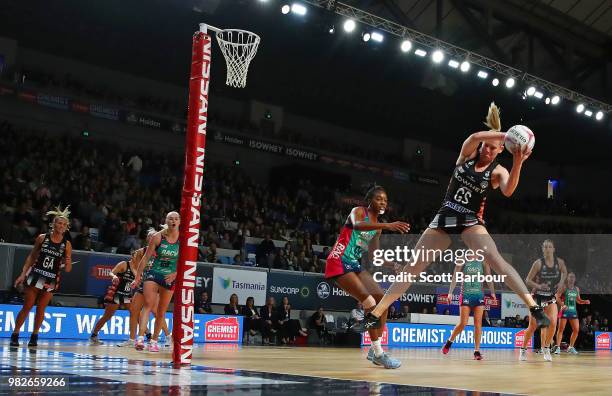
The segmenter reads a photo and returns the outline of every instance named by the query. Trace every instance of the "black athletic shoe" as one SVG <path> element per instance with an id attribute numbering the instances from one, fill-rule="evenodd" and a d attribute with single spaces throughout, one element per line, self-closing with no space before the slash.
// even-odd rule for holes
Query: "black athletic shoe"
<path id="1" fill-rule="evenodd" d="M 13 347 L 19 347 L 19 338 L 18 340 L 19 335 L 17 334 L 12 334 L 11 337 L 10 346 Z"/>
<path id="2" fill-rule="evenodd" d="M 531 315 L 533 316 L 536 321 L 537 325 L 537 328 L 545 328 L 549 326 L 550 324 L 550 320 L 545 314 L 542 308 L 538 305 L 535 306 L 530 308 Z"/>
<path id="3" fill-rule="evenodd" d="M 32 334 L 28 343 L 28 346 L 31 347 L 35 347 L 37 346 L 38 334 Z"/>
<path id="4" fill-rule="evenodd" d="M 359 322 L 355 322 L 350 329 L 355 332 L 362 333 L 373 329 L 377 329 L 381 327 L 381 322 L 380 318 L 375 317 L 372 313 L 368 313 L 363 320 Z"/>

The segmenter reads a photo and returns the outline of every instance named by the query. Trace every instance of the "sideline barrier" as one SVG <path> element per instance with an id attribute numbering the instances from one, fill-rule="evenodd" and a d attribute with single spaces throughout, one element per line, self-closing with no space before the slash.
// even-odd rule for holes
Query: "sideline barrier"
<path id="1" fill-rule="evenodd" d="M 47 307 L 44 320 L 39 333 L 39 339 L 64 339 L 87 340 L 91 333 L 97 320 L 103 315 L 104 310 L 100 309 L 72 308 L 68 307 Z M 194 343 L 200 343 L 217 342 L 242 344 L 243 316 L 231 316 L 200 314 L 195 314 L 194 321 Z M 104 325 L 99 333 L 99 339 L 109 341 L 117 341 L 129 339 L 129 312 L 125 310 L 118 310 L 113 318 Z M 16 316 L 21 309 L 21 305 L 8 305 L 0 304 L 0 338 L 8 338 L 14 330 Z M 29 337 L 33 327 L 35 311 L 35 307 L 28 316 L 20 334 L 24 338 Z M 167 312 L 166 319 L 170 331 L 172 331 L 172 312 Z M 149 321 L 149 328 L 154 329 L 154 318 Z"/>
<path id="2" fill-rule="evenodd" d="M 382 345 L 397 347 L 437 347 L 441 348 L 453 331 L 454 326 L 445 325 L 410 324 L 408 323 L 387 323 L 382 338 Z M 481 343 L 481 348 L 501 348 L 505 349 L 518 348 L 522 346 L 523 341 L 526 329 L 502 328 L 483 327 L 483 331 Z M 466 348 L 474 348 L 474 330 L 473 326 L 466 326 L 453 343 L 453 347 Z M 362 334 L 362 345 L 371 345 L 370 339 L 368 333 Z M 533 342 L 533 338 L 529 341 L 528 346 L 532 348 Z"/>

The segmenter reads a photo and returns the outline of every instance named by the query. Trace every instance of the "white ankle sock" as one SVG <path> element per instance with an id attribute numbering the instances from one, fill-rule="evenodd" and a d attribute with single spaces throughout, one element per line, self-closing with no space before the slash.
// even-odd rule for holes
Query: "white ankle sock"
<path id="1" fill-rule="evenodd" d="M 384 352 L 381 345 L 381 340 L 379 339 L 375 341 L 372 341 L 371 344 L 371 348 L 373 349 L 375 357 L 380 357 Z"/>

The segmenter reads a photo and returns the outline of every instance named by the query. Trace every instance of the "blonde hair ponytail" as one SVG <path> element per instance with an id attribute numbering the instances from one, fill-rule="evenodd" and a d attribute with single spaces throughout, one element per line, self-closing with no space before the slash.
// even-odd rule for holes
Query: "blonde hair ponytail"
<path id="1" fill-rule="evenodd" d="M 490 130 L 497 131 L 497 132 L 501 131 L 501 126 L 500 111 L 493 101 L 489 107 L 487 116 L 484 124 L 490 128 Z"/>

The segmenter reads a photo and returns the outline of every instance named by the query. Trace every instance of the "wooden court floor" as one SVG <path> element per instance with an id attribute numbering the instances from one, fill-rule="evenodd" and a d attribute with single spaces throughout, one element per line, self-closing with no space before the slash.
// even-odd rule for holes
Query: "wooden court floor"
<path id="1" fill-rule="evenodd" d="M 454 349 L 444 357 L 437 348 L 392 349 L 388 351 L 402 360 L 402 367 L 396 370 L 388 370 L 376 366 L 366 360 L 367 348 L 240 346 L 207 344 L 196 346 L 193 356 L 193 365 L 230 369 L 250 370 L 259 372 L 330 378 L 341 380 L 362 381 L 430 387 L 481 392 L 539 395 L 612 395 L 612 355 L 611 351 L 586 352 L 576 356 L 567 354 L 555 355 L 552 363 L 543 361 L 542 356 L 531 352 L 526 362 L 518 362 L 518 350 L 483 350 L 484 361 L 472 360 L 472 351 L 468 349 Z M 170 361 L 170 349 L 163 349 L 158 353 L 140 352 L 130 348 L 119 348 L 112 345 L 90 346 L 84 343 L 41 342 L 39 347 L 47 350 L 154 361 Z"/>

